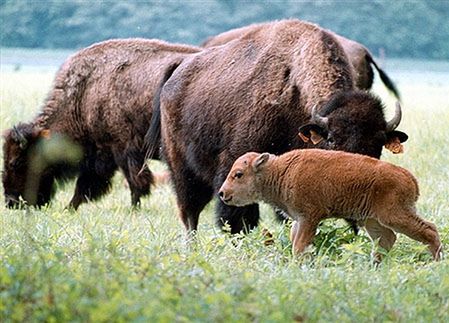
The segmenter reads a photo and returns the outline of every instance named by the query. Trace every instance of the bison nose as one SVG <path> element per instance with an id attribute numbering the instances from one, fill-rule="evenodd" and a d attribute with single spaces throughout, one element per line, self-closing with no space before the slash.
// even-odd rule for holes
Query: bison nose
<path id="1" fill-rule="evenodd" d="M 232 196 L 226 196 L 225 192 L 222 189 L 218 194 L 221 200 L 226 203 L 231 201 L 232 200 Z"/>

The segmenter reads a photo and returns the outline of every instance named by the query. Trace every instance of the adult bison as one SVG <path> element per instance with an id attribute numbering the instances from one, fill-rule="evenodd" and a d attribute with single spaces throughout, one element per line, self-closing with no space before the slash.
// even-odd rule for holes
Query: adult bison
<path id="1" fill-rule="evenodd" d="M 379 67 L 366 47 L 359 43 L 327 30 L 328 32 L 333 34 L 333 35 L 342 47 L 348 60 L 350 69 L 355 83 L 356 88 L 360 89 L 369 90 L 372 88 L 374 76 L 372 65 L 378 72 L 381 80 L 387 88 L 396 98 L 400 99 L 400 95 L 398 90 L 394 83 L 384 71 Z M 270 27 L 273 23 L 258 23 L 230 30 L 217 35 L 209 37 L 201 46 L 206 47 L 218 46 L 256 31 L 260 29 L 265 29 Z M 282 210 L 276 209 L 276 214 L 279 220 L 283 221 L 288 218 Z M 352 224 L 353 229 L 357 234 L 358 230 L 356 225 Z"/>
<path id="2" fill-rule="evenodd" d="M 99 198 L 110 190 L 112 176 L 118 168 L 122 170 L 129 185 L 133 205 L 139 204 L 141 196 L 149 194 L 153 176 L 148 167 L 142 168 L 145 158 L 143 140 L 152 116 L 152 101 L 159 84 L 167 70 L 175 63 L 179 64 L 185 57 L 200 50 L 195 47 L 173 44 L 156 40 L 134 39 L 118 39 L 98 43 L 82 50 L 69 57 L 57 73 L 53 86 L 45 102 L 41 113 L 31 122 L 18 124 L 5 132 L 3 182 L 6 204 L 10 207 L 17 206 L 21 197 L 27 204 L 40 206 L 49 202 L 54 191 L 54 180 L 77 175 L 76 189 L 69 205 L 76 209 L 81 203 Z M 49 136 L 53 138 L 63 137 L 82 148 L 83 154 L 73 169 L 62 157 L 50 163 L 42 154 L 39 143 Z M 37 175 L 35 165 L 37 161 L 41 163 L 44 158 L 45 162 Z M 62 154 L 65 148 L 61 148 L 57 154 Z"/>
<path id="3" fill-rule="evenodd" d="M 360 153 L 379 158 L 384 145 L 408 139 L 405 134 L 394 130 L 400 122 L 400 107 L 391 121 L 385 121 L 382 102 L 376 97 L 357 88 L 345 53 L 333 34 L 315 25 L 295 20 L 287 20 L 273 23 L 226 44 L 206 49 L 185 59 L 162 87 L 159 100 L 155 100 L 153 119 L 146 137 L 150 153 L 159 146 L 158 133 L 162 136 L 163 153 L 171 171 L 176 191 L 180 217 L 188 231 L 196 230 L 200 212 L 218 190 L 236 158 L 248 151 L 268 152 L 278 154 L 297 148 L 315 147 Z M 229 207 L 218 201 L 217 206 L 220 224 L 227 222 L 234 233 L 257 226 L 259 213 L 257 204 L 244 207 Z M 301 137 L 297 136 L 299 125 Z"/>
<path id="4" fill-rule="evenodd" d="M 376 63 L 368 49 L 366 47 L 359 43 L 327 30 L 327 32 L 331 33 L 336 39 L 339 42 L 345 53 L 349 62 L 349 66 L 355 82 L 355 86 L 360 89 L 370 90 L 372 86 L 374 77 L 372 66 L 378 71 L 380 78 L 386 87 L 399 99 L 400 95 L 393 81 L 388 76 Z M 209 47 L 221 45 L 238 38 L 243 37 L 258 30 L 268 29 L 274 24 L 269 22 L 265 23 L 254 24 L 230 30 L 222 33 L 218 35 L 209 37 L 201 46 L 205 47 Z"/>

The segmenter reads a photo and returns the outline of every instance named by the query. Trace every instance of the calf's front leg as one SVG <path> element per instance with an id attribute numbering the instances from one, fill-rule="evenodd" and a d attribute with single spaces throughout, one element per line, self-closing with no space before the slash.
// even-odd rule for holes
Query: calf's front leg
<path id="1" fill-rule="evenodd" d="M 302 253 L 308 245 L 312 242 L 315 235 L 318 223 L 307 219 L 302 218 L 297 221 L 293 221 L 290 237 L 292 240 L 292 251 L 293 255 L 298 255 Z"/>

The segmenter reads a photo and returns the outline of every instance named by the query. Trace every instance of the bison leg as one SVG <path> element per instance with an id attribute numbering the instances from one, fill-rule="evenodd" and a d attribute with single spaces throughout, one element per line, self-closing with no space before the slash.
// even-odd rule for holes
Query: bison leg
<path id="1" fill-rule="evenodd" d="M 117 147 L 114 151 L 114 158 L 118 166 L 121 168 L 129 186 L 131 193 L 131 203 L 134 207 L 140 205 L 140 197 L 150 194 L 150 186 L 154 183 L 153 175 L 146 164 L 144 156 L 146 154 L 139 149 L 130 147 L 125 150 L 119 148 L 121 147 Z"/>
<path id="2" fill-rule="evenodd" d="M 373 241 L 379 239 L 379 246 L 388 251 L 391 249 L 396 240 L 396 236 L 394 232 L 390 229 L 380 224 L 377 220 L 373 219 L 368 219 L 365 224 L 365 227 L 369 235 Z M 382 255 L 377 252 L 374 255 L 374 263 L 379 263 L 382 259 Z"/>
<path id="3" fill-rule="evenodd" d="M 307 219 L 301 218 L 300 217 L 299 221 L 295 221 L 292 227 L 291 237 L 293 238 L 292 245 L 292 251 L 293 255 L 299 255 L 304 251 L 307 246 L 311 244 L 315 236 L 318 223 L 316 223 Z"/>
<path id="4" fill-rule="evenodd" d="M 110 190 L 111 186 L 111 179 L 117 169 L 117 166 L 114 162 L 111 155 L 107 153 L 101 153 L 95 158 L 90 158 L 81 165 L 80 173 L 77 180 L 74 195 L 69 205 L 76 210 L 79 206 L 81 204 L 90 200 L 95 200 L 100 198 Z"/>
<path id="5" fill-rule="evenodd" d="M 229 206 L 225 205 L 222 201 L 218 201 L 216 208 L 218 216 L 217 221 L 217 225 L 221 227 L 229 225 L 231 234 L 242 232 L 247 233 L 253 229 L 258 225 L 259 217 L 259 209 L 258 204 L 254 204 L 243 207 L 239 207 Z"/>
<path id="6" fill-rule="evenodd" d="M 277 221 L 281 222 L 285 222 L 286 221 L 290 218 L 287 212 L 283 211 L 282 209 L 275 207 L 273 207 L 273 210 Z"/>
<path id="7" fill-rule="evenodd" d="M 194 174 L 191 170 L 184 166 L 182 169 L 172 169 L 173 178 L 177 199 L 177 203 L 179 210 L 179 215 L 189 234 L 193 233 L 197 230 L 199 215 L 200 213 L 212 198 L 213 194 L 213 188 Z"/>
<path id="8" fill-rule="evenodd" d="M 426 221 L 421 218 L 414 212 L 410 210 L 400 210 L 394 214 L 384 212 L 378 213 L 378 220 L 381 224 L 406 235 L 413 239 L 427 244 L 434 259 L 435 260 L 439 260 L 442 247 L 436 227 L 433 223 Z"/>
<path id="9" fill-rule="evenodd" d="M 299 224 L 296 220 L 292 222 L 291 226 L 290 235 L 289 237 L 291 242 L 293 243 L 294 240 L 299 229 Z"/>
<path id="10" fill-rule="evenodd" d="M 134 176 L 133 175 L 127 176 L 127 180 L 131 191 L 131 204 L 134 206 L 140 206 L 140 197 L 150 194 L 150 187 L 153 182 L 153 177 L 151 171 L 148 169 L 144 169 L 141 173 L 136 176 L 138 176 L 137 180 L 133 180 Z"/>
<path id="11" fill-rule="evenodd" d="M 110 190 L 111 186 L 111 179 L 113 174 L 108 178 L 100 176 L 98 174 L 91 172 L 82 172 L 78 178 L 76 184 L 75 192 L 69 205 L 76 210 L 80 204 L 84 203 L 90 200 L 95 200 L 100 198 Z"/>
<path id="12" fill-rule="evenodd" d="M 131 192 L 131 203 L 134 207 L 140 205 L 140 197 L 150 194 L 150 185 L 154 183 L 153 175 L 145 163 L 143 158 L 144 154 L 141 154 L 137 152 L 133 154 L 129 152 L 127 154 L 127 159 L 125 160 L 117 159 L 120 161 L 119 164 L 125 176 L 130 188 Z M 144 166 L 142 169 L 142 164 Z"/>
<path id="13" fill-rule="evenodd" d="M 51 172 L 50 174 L 46 174 L 41 176 L 37 181 L 36 185 L 27 185 L 23 198 L 31 205 L 39 208 L 47 204 L 51 199 L 54 193 L 54 185 L 55 177 Z M 36 176 L 39 177 L 39 175 Z"/>

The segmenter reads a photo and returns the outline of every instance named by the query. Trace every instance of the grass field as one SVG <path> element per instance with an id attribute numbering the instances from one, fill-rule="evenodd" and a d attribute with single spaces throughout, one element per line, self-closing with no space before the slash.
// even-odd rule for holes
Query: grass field
<path id="1" fill-rule="evenodd" d="M 114 179 L 113 191 L 99 202 L 84 205 L 76 212 L 64 210 L 73 192 L 73 183 L 60 188 L 52 204 L 41 210 L 9 210 L 0 204 L 0 322 L 20 321 L 137 322 L 334 322 L 449 322 L 449 256 L 437 263 L 432 262 L 425 246 L 402 235 L 379 268 L 370 264 L 372 244 L 364 232 L 355 238 L 342 221 L 328 221 L 323 224 L 314 245 L 300 258 L 292 258 L 287 228 L 275 221 L 270 208 L 263 204 L 261 227 L 246 236 L 230 236 L 222 233 L 214 225 L 213 203 L 201 214 L 197 243 L 186 243 L 184 230 L 176 215 L 175 198 L 169 186 L 155 189 L 151 197 L 144 199 L 140 210 L 131 210 L 129 191 L 123 186 L 123 176 L 117 175 Z M 403 122 L 399 128 L 410 135 L 403 155 L 384 154 L 384 159 L 407 168 L 415 174 L 421 186 L 421 195 L 418 205 L 418 212 L 437 225 L 447 254 L 449 240 L 449 83 L 420 81 L 419 77 L 408 83 L 406 76 L 400 79 L 399 86 L 403 96 Z M 31 120 L 41 105 L 52 82 L 53 72 L 16 71 L 1 71 L 1 131 L 17 122 Z M 375 89 L 386 101 L 388 117 L 393 113 L 394 100 L 377 83 Z M 260 228 L 266 228 L 274 235 L 274 243 L 268 244 Z M 155 169 L 164 169 L 164 164 L 153 163 Z"/>

